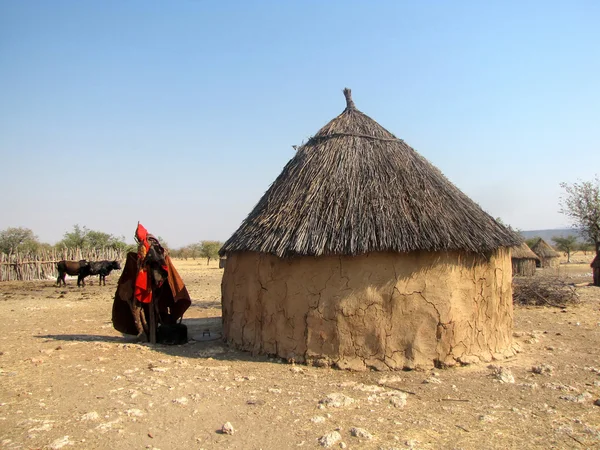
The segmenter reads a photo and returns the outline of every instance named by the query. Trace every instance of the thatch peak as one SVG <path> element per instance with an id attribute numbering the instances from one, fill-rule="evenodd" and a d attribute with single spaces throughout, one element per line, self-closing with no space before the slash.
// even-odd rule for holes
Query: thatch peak
<path id="1" fill-rule="evenodd" d="M 328 123 L 296 151 L 281 173 L 242 224 L 221 249 L 222 254 L 239 251 L 250 251 L 274 254 L 281 257 L 295 255 L 355 255 L 373 252 L 443 251 L 458 250 L 485 252 L 499 248 L 520 245 L 521 238 L 497 222 L 450 182 L 440 171 L 413 149 L 354 106 L 349 89 L 344 89 L 347 105 L 343 112 Z"/>
<path id="2" fill-rule="evenodd" d="M 560 257 L 560 254 L 553 249 L 547 242 L 540 238 L 531 248 L 532 251 L 541 258 L 551 258 Z"/>
<path id="3" fill-rule="evenodd" d="M 529 247 L 524 241 L 520 246 L 516 246 L 511 249 L 512 259 L 530 259 L 539 260 L 539 258 Z"/>
<path id="4" fill-rule="evenodd" d="M 355 109 L 355 105 L 352 99 L 351 93 L 351 89 L 349 88 L 344 88 L 343 92 L 346 99 L 346 108 L 349 109 Z"/>

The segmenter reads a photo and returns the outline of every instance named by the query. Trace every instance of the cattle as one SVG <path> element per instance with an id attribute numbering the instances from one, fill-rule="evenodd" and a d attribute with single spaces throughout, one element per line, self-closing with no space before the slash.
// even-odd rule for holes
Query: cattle
<path id="1" fill-rule="evenodd" d="M 72 276 L 76 275 L 78 276 L 77 283 L 77 287 L 85 286 L 84 278 L 90 274 L 90 263 L 85 260 L 75 261 L 70 261 L 62 260 L 57 263 L 58 276 L 57 279 L 57 283 L 60 287 L 61 283 L 66 286 L 65 276 L 68 274 Z"/>
<path id="2" fill-rule="evenodd" d="M 89 275 L 99 275 L 99 285 L 105 285 L 105 277 L 110 274 L 112 270 L 120 270 L 121 267 L 118 261 L 112 261 L 104 260 L 102 261 L 90 262 L 89 264 L 90 266 Z"/>

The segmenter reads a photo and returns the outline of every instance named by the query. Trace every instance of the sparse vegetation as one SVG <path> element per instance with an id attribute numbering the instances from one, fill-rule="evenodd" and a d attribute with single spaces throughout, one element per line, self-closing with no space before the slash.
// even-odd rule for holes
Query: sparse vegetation
<path id="1" fill-rule="evenodd" d="M 560 203 L 561 207 L 560 212 L 564 214 L 572 220 L 573 226 L 579 229 L 584 238 L 588 241 L 593 242 L 595 246 L 596 254 L 600 254 L 600 179 L 597 175 L 593 181 L 584 181 L 572 184 L 562 183 L 560 185 L 565 191 L 566 195 L 560 199 Z"/>
<path id="2" fill-rule="evenodd" d="M 567 263 L 571 263 L 571 253 L 577 250 L 579 246 L 578 240 L 576 236 L 571 235 L 566 237 L 556 236 L 552 238 L 552 239 L 555 244 L 556 249 L 565 253 L 567 257 Z"/>
<path id="3" fill-rule="evenodd" d="M 216 241 L 202 241 L 200 244 L 200 256 L 207 258 L 207 265 L 209 264 L 211 259 L 217 260 L 219 257 L 219 251 L 223 244 L 222 242 Z"/>
<path id="4" fill-rule="evenodd" d="M 10 227 L 0 232 L 0 253 L 6 253 L 6 254 L 18 252 L 29 252 L 34 251 L 41 245 L 36 236 L 31 229 L 20 227 Z"/>
<path id="5" fill-rule="evenodd" d="M 106 248 L 112 248 L 118 250 L 130 250 L 132 246 L 125 243 L 125 239 L 122 235 L 120 238 L 104 232 L 89 229 L 85 226 L 82 227 L 77 224 L 73 226 L 73 230 L 65 232 L 63 239 L 56 244 L 57 248 L 65 247 L 68 248 L 93 248 L 97 249 Z"/>

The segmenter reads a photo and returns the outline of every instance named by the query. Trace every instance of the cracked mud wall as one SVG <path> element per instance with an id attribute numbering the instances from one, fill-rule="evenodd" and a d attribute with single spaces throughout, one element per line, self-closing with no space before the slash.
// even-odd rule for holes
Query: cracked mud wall
<path id="1" fill-rule="evenodd" d="M 226 341 L 239 348 L 257 353 L 273 354 L 300 362 L 322 361 L 343 368 L 363 370 L 368 367 L 384 370 L 487 361 L 511 355 L 513 316 L 510 252 L 506 249 L 500 249 L 486 257 L 458 252 L 375 253 L 353 257 L 341 256 L 280 258 L 272 255 L 248 252 L 229 254 L 222 282 L 223 330 Z"/>

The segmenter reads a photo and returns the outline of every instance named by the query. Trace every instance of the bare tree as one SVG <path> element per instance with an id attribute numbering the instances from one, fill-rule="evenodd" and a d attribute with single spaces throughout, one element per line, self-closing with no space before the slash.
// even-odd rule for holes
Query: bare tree
<path id="1" fill-rule="evenodd" d="M 574 227 L 578 228 L 584 239 L 593 242 L 595 246 L 596 254 L 600 256 L 600 180 L 597 174 L 593 181 L 583 181 L 571 184 L 561 183 L 560 185 L 565 191 L 565 196 L 560 199 L 560 212 L 570 218 Z"/>

